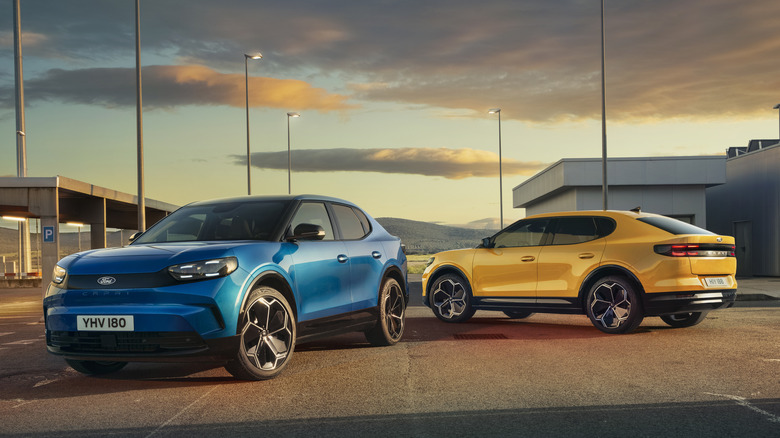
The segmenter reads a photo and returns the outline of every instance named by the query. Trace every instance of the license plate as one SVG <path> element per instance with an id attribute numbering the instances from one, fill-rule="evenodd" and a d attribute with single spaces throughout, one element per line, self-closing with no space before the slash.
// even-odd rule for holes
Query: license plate
<path id="1" fill-rule="evenodd" d="M 134 320 L 132 315 L 79 315 L 77 318 L 77 330 L 82 331 L 134 331 Z"/>
<path id="2" fill-rule="evenodd" d="M 706 277 L 704 279 L 706 287 L 729 287 L 731 284 L 728 277 Z"/>

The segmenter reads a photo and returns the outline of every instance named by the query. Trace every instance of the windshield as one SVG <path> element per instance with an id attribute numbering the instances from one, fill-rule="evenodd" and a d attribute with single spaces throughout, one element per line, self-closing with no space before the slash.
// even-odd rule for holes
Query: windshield
<path id="1" fill-rule="evenodd" d="M 160 221 L 137 239 L 134 243 L 153 243 L 197 241 L 246 240 L 269 240 L 288 204 L 288 201 L 257 201 L 255 202 L 242 202 L 218 203 L 183 207 Z"/>

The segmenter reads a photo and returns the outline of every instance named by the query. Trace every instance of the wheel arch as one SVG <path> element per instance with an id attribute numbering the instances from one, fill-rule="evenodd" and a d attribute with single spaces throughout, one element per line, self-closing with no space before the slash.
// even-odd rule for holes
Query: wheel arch
<path id="1" fill-rule="evenodd" d="M 236 333 L 239 333 L 241 329 L 241 314 L 252 291 L 259 287 L 264 286 L 270 287 L 278 291 L 287 299 L 292 310 L 296 321 L 298 320 L 297 305 L 293 291 L 287 279 L 281 274 L 273 270 L 269 270 L 259 274 L 252 282 L 250 286 L 245 290 L 239 310 L 239 315 L 236 328 Z"/>
<path id="2" fill-rule="evenodd" d="M 579 304 L 586 313 L 586 305 L 588 290 L 600 279 L 609 276 L 618 276 L 625 277 L 635 288 L 640 297 L 642 304 L 644 304 L 645 298 L 645 294 L 643 286 L 635 274 L 625 267 L 617 265 L 607 265 L 601 266 L 589 273 L 585 280 L 581 283 L 578 295 Z"/>
<path id="3" fill-rule="evenodd" d="M 429 295 L 430 288 L 436 281 L 436 280 L 442 276 L 449 274 L 454 274 L 458 275 L 464 279 L 468 283 L 469 289 L 472 286 L 470 277 L 464 272 L 461 268 L 454 265 L 442 265 L 432 272 L 427 281 L 426 285 L 426 289 L 427 290 L 423 291 L 426 297 L 430 296 Z"/>
<path id="4" fill-rule="evenodd" d="M 398 266 L 394 265 L 389 265 L 385 270 L 382 275 L 381 279 L 377 293 L 377 301 L 381 296 L 383 286 L 385 279 L 389 278 L 393 278 L 398 282 L 401 287 L 405 297 L 405 304 L 408 304 L 409 298 L 408 288 L 407 281 L 406 277 Z M 379 304 L 379 301 L 376 302 Z"/>

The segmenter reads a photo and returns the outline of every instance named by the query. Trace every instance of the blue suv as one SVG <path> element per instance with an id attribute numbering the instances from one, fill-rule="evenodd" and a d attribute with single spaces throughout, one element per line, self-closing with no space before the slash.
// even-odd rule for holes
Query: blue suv
<path id="1" fill-rule="evenodd" d="M 408 292 L 406 257 L 400 239 L 389 234 L 382 226 L 352 203 L 335 198 L 308 196 L 246 197 L 197 202 L 178 209 L 121 248 L 91 250 L 67 256 L 58 262 L 43 300 L 48 352 L 62 356 L 72 368 L 91 375 L 117 371 L 131 361 L 220 361 L 238 379 L 259 380 L 276 377 L 291 360 L 296 343 L 351 331 L 363 331 L 370 344 L 387 346 L 397 343 L 403 335 Z"/>

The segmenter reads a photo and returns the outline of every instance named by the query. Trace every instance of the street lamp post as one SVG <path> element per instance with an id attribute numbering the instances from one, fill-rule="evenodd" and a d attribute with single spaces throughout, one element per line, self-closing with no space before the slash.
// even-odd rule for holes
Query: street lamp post
<path id="1" fill-rule="evenodd" d="M 489 114 L 498 114 L 498 139 L 499 161 L 499 183 L 500 205 L 500 228 L 503 229 L 503 195 L 502 190 L 503 186 L 502 181 L 502 159 L 501 136 L 501 108 L 494 108 L 489 110 Z"/>
<path id="2" fill-rule="evenodd" d="M 245 85 L 246 105 L 246 109 L 247 153 L 247 194 L 251 196 L 251 167 L 250 144 L 250 131 L 248 85 L 248 60 L 251 59 L 256 60 L 262 58 L 262 54 L 256 53 L 258 54 L 252 55 L 244 54 L 245 60 Z"/>
<path id="3" fill-rule="evenodd" d="M 294 112 L 287 112 L 287 126 L 288 160 L 288 194 L 291 194 L 291 156 L 290 135 L 290 118 L 296 118 L 300 117 L 300 113 Z"/>
<path id="4" fill-rule="evenodd" d="M 780 104 L 780 103 L 776 105 L 772 108 L 774 109 L 776 109 L 780 110 Z M 779 118 L 779 126 L 780 124 L 780 116 Z M 779 112 L 779 117 L 780 115 L 780 111 Z M 778 138 L 780 139 L 780 135 Z"/>
<path id="5" fill-rule="evenodd" d="M 140 0 L 136 0 L 135 5 L 135 29 L 136 69 L 137 125 L 137 175 L 138 201 L 137 205 L 138 231 L 142 232 L 146 230 L 145 201 L 144 170 L 143 138 L 142 95 L 142 77 L 140 51 Z"/>

